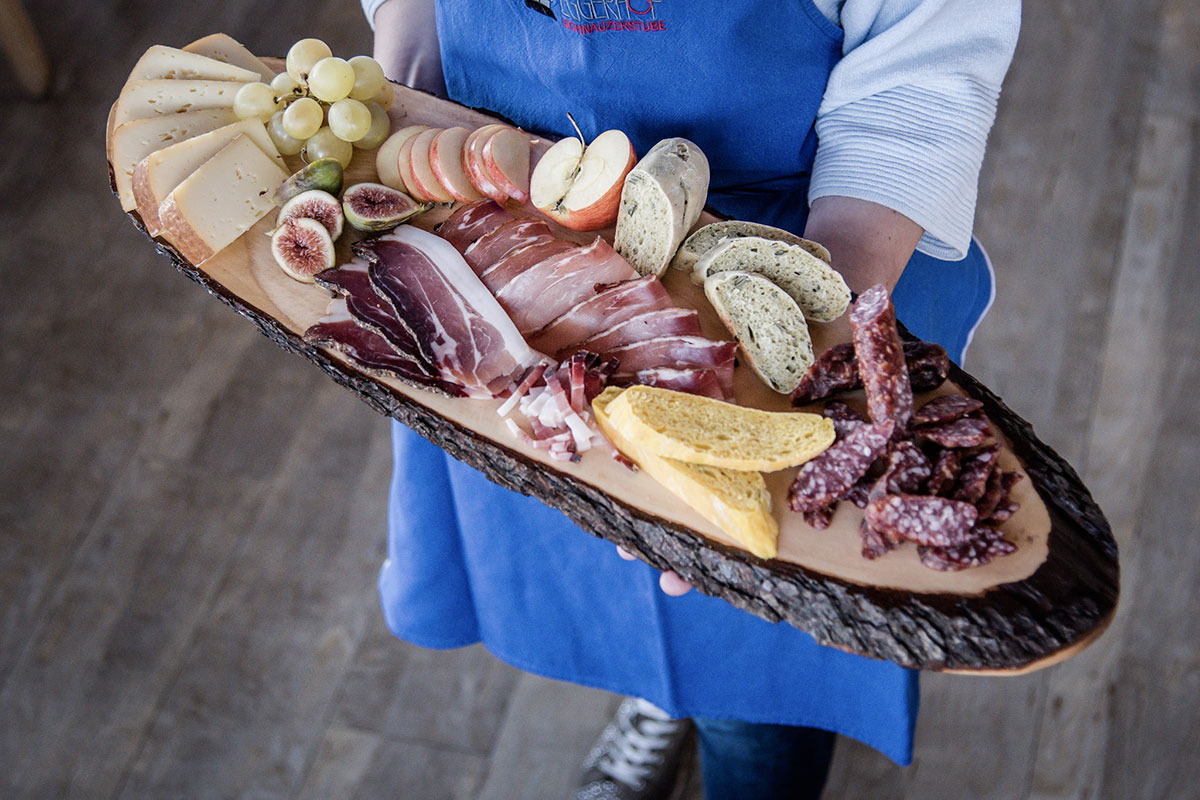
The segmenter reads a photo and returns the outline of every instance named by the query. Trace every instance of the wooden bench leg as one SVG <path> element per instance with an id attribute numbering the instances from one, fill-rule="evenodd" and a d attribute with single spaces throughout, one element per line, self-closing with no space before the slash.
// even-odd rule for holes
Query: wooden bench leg
<path id="1" fill-rule="evenodd" d="M 45 97 L 50 85 L 50 65 L 40 38 L 27 12 L 19 0 L 0 0 L 0 44 L 20 83 L 29 95 L 36 98 Z"/>

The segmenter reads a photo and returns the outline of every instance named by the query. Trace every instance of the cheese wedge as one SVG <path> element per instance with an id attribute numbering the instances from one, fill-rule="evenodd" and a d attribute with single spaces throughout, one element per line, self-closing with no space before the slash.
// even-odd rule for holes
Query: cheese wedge
<path id="1" fill-rule="evenodd" d="M 264 82 L 270 82 L 276 73 L 241 44 L 225 33 L 216 33 L 204 37 L 185 46 L 183 50 L 256 72 Z"/>
<path id="2" fill-rule="evenodd" d="M 282 168 L 287 167 L 261 121 L 251 119 L 238 122 L 175 144 L 151 154 L 136 166 L 133 176 L 133 191 L 139 214 L 151 236 L 158 236 L 162 229 L 157 210 L 168 194 L 186 178 L 239 135 L 247 136 Z"/>
<path id="3" fill-rule="evenodd" d="M 129 121 L 163 115 L 216 108 L 232 108 L 234 97 L 244 83 L 230 81 L 184 80 L 158 79 L 160 80 L 131 81 L 123 88 L 117 102 L 113 123 L 117 127 Z"/>
<path id="4" fill-rule="evenodd" d="M 233 81 L 243 83 L 261 81 L 259 72 L 220 61 L 200 54 L 162 45 L 156 45 L 149 48 L 133 68 L 128 80 L 132 81 L 160 79 Z"/>
<path id="5" fill-rule="evenodd" d="M 149 155 L 176 142 L 182 141 L 239 121 L 230 107 L 168 115 L 133 121 L 119 126 L 114 130 L 111 142 L 110 155 L 118 194 L 125 212 L 136 209 L 136 202 L 132 189 L 132 178 L 136 165 Z"/>
<path id="6" fill-rule="evenodd" d="M 164 235 L 192 264 L 199 264 L 231 243 L 275 208 L 271 195 L 289 175 L 247 135 L 237 137 L 197 169 L 169 193 L 158 211 Z"/>
<path id="7" fill-rule="evenodd" d="M 752 554 L 762 558 L 773 558 L 777 553 L 778 524 L 770 512 L 770 494 L 761 473 L 693 464 L 654 455 L 634 441 L 626 439 L 612 424 L 607 412 L 611 404 L 623 390 L 610 386 L 592 402 L 592 407 L 601 430 L 617 449 L 635 462 L 648 474 Z"/>

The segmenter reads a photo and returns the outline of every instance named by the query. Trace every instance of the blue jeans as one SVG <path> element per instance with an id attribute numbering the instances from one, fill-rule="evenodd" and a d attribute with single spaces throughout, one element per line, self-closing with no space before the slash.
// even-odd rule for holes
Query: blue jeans
<path id="1" fill-rule="evenodd" d="M 812 728 L 701 718 L 694 718 L 701 757 L 705 800 L 819 800 L 830 767 L 836 738 L 834 733 Z"/>

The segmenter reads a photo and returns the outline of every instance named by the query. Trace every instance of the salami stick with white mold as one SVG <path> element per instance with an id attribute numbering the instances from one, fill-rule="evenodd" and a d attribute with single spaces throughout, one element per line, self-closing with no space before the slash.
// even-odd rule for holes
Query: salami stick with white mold
<path id="1" fill-rule="evenodd" d="M 850 313 L 855 350 L 867 400 L 869 415 L 873 423 L 894 422 L 893 437 L 906 437 L 913 415 L 913 398 L 902 343 L 897 330 L 894 308 L 886 288 L 878 284 L 860 294 Z"/>

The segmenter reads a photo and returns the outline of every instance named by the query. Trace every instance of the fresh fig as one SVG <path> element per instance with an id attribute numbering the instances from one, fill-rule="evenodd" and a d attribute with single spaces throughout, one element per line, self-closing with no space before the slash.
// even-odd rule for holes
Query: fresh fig
<path id="1" fill-rule="evenodd" d="M 420 213 L 428 210 L 432 205 L 419 203 L 408 195 L 387 186 L 376 183 L 361 183 L 352 186 L 344 192 L 342 205 L 345 216 L 350 225 L 361 231 L 376 232 L 388 230 Z"/>
<path id="2" fill-rule="evenodd" d="M 275 227 L 280 226 L 290 218 L 305 218 L 319 221 L 327 230 L 332 240 L 336 241 L 343 231 L 344 219 L 341 205 L 336 197 L 322 190 L 314 189 L 302 193 L 287 201 L 280 210 Z"/>
<path id="3" fill-rule="evenodd" d="M 323 158 L 313 161 L 289 177 L 276 191 L 273 197 L 274 202 L 281 205 L 297 195 L 310 190 L 319 189 L 335 196 L 340 192 L 343 184 L 343 167 L 336 158 Z"/>
<path id="4" fill-rule="evenodd" d="M 279 266 L 292 278 L 305 283 L 314 283 L 313 276 L 320 271 L 334 267 L 335 253 L 332 239 L 322 223 L 313 219 L 296 217 L 287 220 L 277 228 L 271 239 L 272 253 Z"/>

